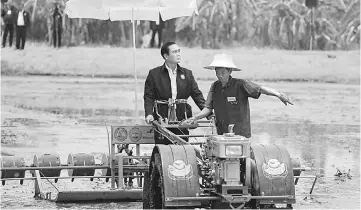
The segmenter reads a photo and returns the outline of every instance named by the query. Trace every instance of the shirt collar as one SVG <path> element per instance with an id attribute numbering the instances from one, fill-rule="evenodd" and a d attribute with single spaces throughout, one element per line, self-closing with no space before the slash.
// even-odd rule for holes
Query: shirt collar
<path id="1" fill-rule="evenodd" d="M 233 79 L 231 75 L 230 74 L 229 79 L 225 87 L 229 87 L 231 85 L 232 81 L 232 79 Z"/>
<path id="2" fill-rule="evenodd" d="M 231 86 L 232 81 L 233 79 L 231 75 L 230 74 L 229 79 L 227 83 L 223 88 L 227 88 L 227 87 Z M 218 83 L 221 85 L 222 85 L 220 81 L 218 79 Z"/>
<path id="3" fill-rule="evenodd" d="M 178 72 L 185 73 L 182 71 L 184 71 L 180 65 L 178 64 L 177 63 L 176 71 Z M 162 67 L 162 70 L 168 72 L 168 69 L 166 63 L 164 63 Z"/>
<path id="4" fill-rule="evenodd" d="M 169 72 L 173 72 L 173 71 L 165 62 L 165 67 L 168 71 Z M 178 67 L 177 69 L 177 64 L 176 67 L 174 71 L 175 71 L 176 74 Z"/>

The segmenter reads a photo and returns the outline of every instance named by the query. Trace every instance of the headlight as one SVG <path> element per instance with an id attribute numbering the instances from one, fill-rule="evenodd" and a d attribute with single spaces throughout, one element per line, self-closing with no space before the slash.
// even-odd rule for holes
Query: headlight
<path id="1" fill-rule="evenodd" d="M 235 156 L 233 155 L 242 156 L 243 154 L 243 146 L 241 145 L 226 145 L 225 148 L 225 152 L 226 156 Z"/>

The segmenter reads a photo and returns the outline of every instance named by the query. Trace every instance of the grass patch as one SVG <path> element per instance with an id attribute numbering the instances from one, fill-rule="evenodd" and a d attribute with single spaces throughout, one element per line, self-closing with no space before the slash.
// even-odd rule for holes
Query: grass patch
<path id="1" fill-rule="evenodd" d="M 232 73 L 236 77 L 241 77 L 252 80 L 267 81 L 310 82 L 342 83 L 351 84 L 359 84 L 360 80 L 360 75 L 359 71 L 360 65 L 360 51 L 334 51 L 330 52 L 324 51 L 289 51 L 269 49 L 239 48 L 232 48 L 220 50 L 208 50 L 197 48 L 184 48 L 182 50 L 182 60 L 181 65 L 192 70 L 195 77 L 200 80 L 215 80 L 215 75 L 213 71 L 202 69 L 212 61 L 214 54 L 224 52 L 232 54 L 235 62 L 243 71 Z M 44 45 L 34 44 L 30 44 L 22 51 L 6 48 L 2 48 L 1 65 L 1 76 L 18 76 L 31 75 L 54 76 L 91 77 L 110 78 L 132 78 L 134 74 L 132 48 L 98 47 L 85 47 L 85 46 L 56 49 Z M 147 75 L 150 69 L 163 63 L 159 49 L 136 49 L 136 64 L 137 76 L 144 79 Z"/>

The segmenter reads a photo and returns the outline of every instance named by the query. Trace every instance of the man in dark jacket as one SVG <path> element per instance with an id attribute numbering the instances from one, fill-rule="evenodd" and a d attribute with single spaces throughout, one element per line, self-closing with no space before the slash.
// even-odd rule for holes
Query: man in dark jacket
<path id="1" fill-rule="evenodd" d="M 162 65 L 150 70 L 145 82 L 144 93 L 144 97 L 145 119 L 148 124 L 155 120 L 159 120 L 159 118 L 154 111 L 157 107 L 159 115 L 163 118 L 168 118 L 168 104 L 155 104 L 156 100 L 162 100 L 167 101 L 170 99 L 183 99 L 187 100 L 190 96 L 199 108 L 201 111 L 204 107 L 205 100 L 201 91 L 199 90 L 198 85 L 194 78 L 192 71 L 188 69 L 181 67 L 179 63 L 181 59 L 180 48 L 173 42 L 166 42 L 161 49 L 161 55 L 166 62 Z M 188 104 L 176 104 L 176 116 L 178 121 L 182 121 L 186 118 L 185 111 L 188 118 L 192 116 L 191 106 Z M 175 129 L 171 131 L 177 134 L 189 134 L 188 130 L 183 130 Z M 157 136 L 155 137 L 156 143 L 169 143 L 159 141 Z M 189 140 L 186 137 L 185 140 Z"/>
<path id="2" fill-rule="evenodd" d="M 19 9 L 16 15 L 16 49 L 24 49 L 25 46 L 27 29 L 29 27 L 30 23 L 30 14 L 26 11 L 24 9 L 24 4 L 22 3 L 19 5 Z"/>
<path id="3" fill-rule="evenodd" d="M 1 16 L 3 19 L 5 26 L 3 35 L 2 40 L 2 47 L 5 47 L 8 34 L 9 34 L 9 45 L 11 48 L 13 40 L 13 36 L 15 20 L 16 13 L 16 9 L 10 2 L 5 4 L 4 8 L 2 8 L 1 12 Z"/>

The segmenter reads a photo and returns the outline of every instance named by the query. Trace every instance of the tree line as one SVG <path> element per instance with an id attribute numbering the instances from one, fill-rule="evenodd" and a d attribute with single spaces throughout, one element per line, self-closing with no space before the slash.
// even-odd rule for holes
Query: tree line
<path id="1" fill-rule="evenodd" d="M 312 44 L 312 49 L 325 50 L 342 50 L 359 49 L 360 39 L 360 0 L 319 0 L 318 7 L 313 10 L 305 6 L 304 0 L 198 0 L 199 15 L 174 19 L 166 21 L 166 27 L 163 33 L 163 41 L 175 40 L 189 47 L 200 46 L 204 48 L 216 49 L 237 44 L 260 47 L 271 47 L 290 50 L 309 50 Z M 63 43 L 68 46 L 87 45 L 110 45 L 128 47 L 132 45 L 132 25 L 130 21 L 116 21 L 88 19 L 70 19 L 64 13 L 63 20 Z M 28 33 L 28 37 L 32 40 L 51 44 L 52 40 L 51 31 L 51 5 L 45 0 L 28 0 L 28 12 L 34 12 L 32 26 Z M 136 39 L 137 47 L 144 46 L 142 37 L 150 33 L 149 21 L 138 21 L 136 28 Z M 65 0 L 56 0 L 62 2 L 63 7 Z M 34 2 L 38 2 L 34 10 Z"/>

